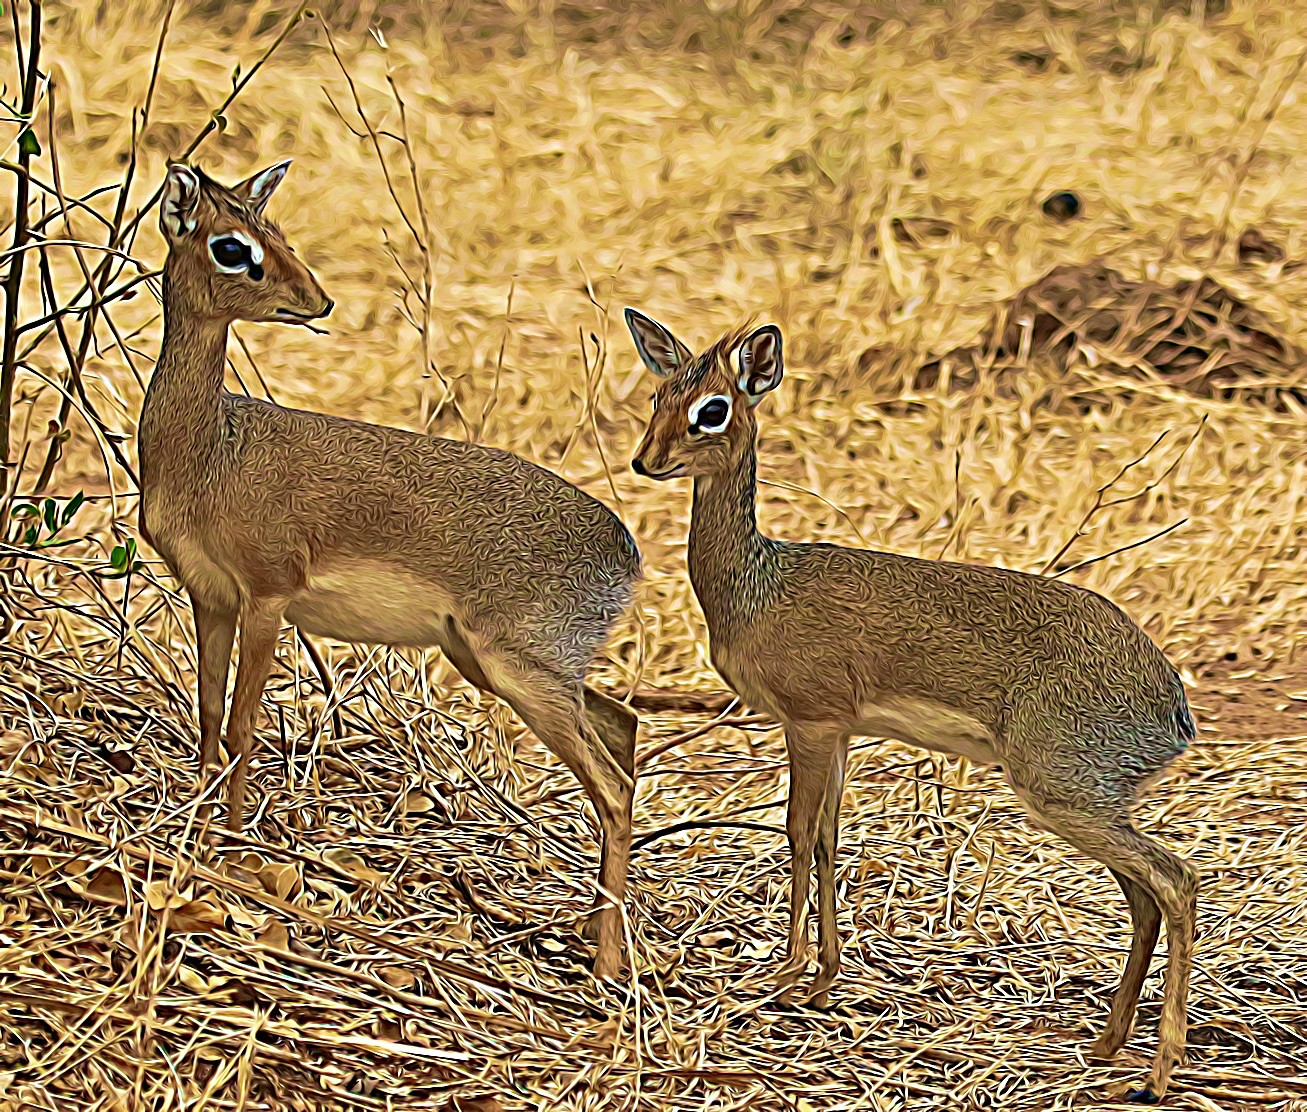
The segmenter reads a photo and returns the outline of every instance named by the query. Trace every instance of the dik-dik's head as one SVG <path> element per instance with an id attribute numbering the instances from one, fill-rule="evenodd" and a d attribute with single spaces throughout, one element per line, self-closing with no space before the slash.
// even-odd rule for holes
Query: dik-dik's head
<path id="1" fill-rule="evenodd" d="M 757 433 L 752 407 L 780 384 L 783 374 L 781 331 L 773 324 L 730 335 L 696 357 L 662 325 L 629 308 L 624 315 L 645 365 L 663 380 L 656 390 L 649 424 L 631 465 L 637 473 L 656 479 L 708 475 L 730 468 Z"/>
<path id="2" fill-rule="evenodd" d="M 287 171 L 289 161 L 269 168 L 232 187 L 223 186 L 196 169 L 178 163 L 169 167 L 160 208 L 160 225 L 170 247 L 165 273 L 166 281 L 180 294 L 188 311 L 224 324 L 238 320 L 301 323 L 327 315 L 334 306 L 306 266 L 297 258 L 279 229 L 262 215 L 269 199 Z"/>

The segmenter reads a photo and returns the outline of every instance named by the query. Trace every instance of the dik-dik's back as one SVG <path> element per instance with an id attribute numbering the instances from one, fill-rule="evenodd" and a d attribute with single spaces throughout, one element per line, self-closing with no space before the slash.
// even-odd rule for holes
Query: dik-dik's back
<path id="1" fill-rule="evenodd" d="M 1146 721 L 1178 747 L 1194 733 L 1180 677 L 1158 647 L 1115 605 L 1093 592 L 1046 578 L 1013 571 L 837 547 L 767 541 L 759 585 L 764 602 L 733 618 L 727 600 L 713 601 L 713 581 L 703 581 L 705 610 L 720 610 L 723 622 L 711 624 L 714 653 L 733 660 L 747 655 L 744 645 L 784 645 L 784 651 L 743 666 L 785 703 L 786 717 L 831 714 L 857 717 L 890 695 L 904 716 L 910 703 L 934 704 L 972 717 L 985 726 L 999 757 L 1013 735 L 1008 729 L 1013 713 L 1059 715 L 1055 737 L 1077 723 L 1098 733 L 1106 723 L 1137 729 Z M 934 747 L 928 731 L 915 731 L 910 740 Z M 1136 737 L 1118 755 L 1128 762 Z"/>
<path id="2" fill-rule="evenodd" d="M 415 578 L 424 592 L 448 594 L 448 605 L 488 635 L 531 629 L 549 645 L 563 629 L 593 625 L 598 636 L 627 604 L 641 563 L 628 530 L 606 506 L 552 473 L 505 451 L 321 414 L 287 409 L 228 394 L 224 405 L 228 438 L 208 488 L 218 545 L 236 547 L 257 534 L 257 560 L 269 588 L 291 596 L 349 570 L 354 590 L 365 595 L 383 579 Z M 288 617 L 307 631 L 373 643 L 430 644 L 432 639 L 402 621 L 404 610 L 416 621 L 414 606 L 389 590 L 374 590 L 365 613 L 378 612 L 375 628 L 341 628 L 341 608 L 333 612 L 331 629 L 316 629 L 311 614 L 302 622 L 293 602 Z M 577 640 L 578 667 L 588 663 L 588 651 L 590 638 Z"/>

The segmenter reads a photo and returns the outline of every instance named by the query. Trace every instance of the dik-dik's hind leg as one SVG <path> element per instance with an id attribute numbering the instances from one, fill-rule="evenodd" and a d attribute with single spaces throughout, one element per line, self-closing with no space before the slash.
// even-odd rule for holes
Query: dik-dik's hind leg
<path id="1" fill-rule="evenodd" d="M 250 600 L 241 610 L 239 658 L 228 731 L 228 752 L 236 761 L 228 788 L 228 828 L 238 832 L 243 825 L 245 797 L 255 718 L 271 667 L 277 638 L 285 608 L 284 600 Z"/>
<path id="2" fill-rule="evenodd" d="M 634 788 L 633 779 L 618 765 L 587 711 L 584 684 L 542 664 L 483 650 L 477 655 L 496 692 L 509 703 L 540 740 L 565 763 L 581 783 L 597 813 L 601 831 L 600 895 L 605 904 L 614 904 L 598 913 L 595 976 L 613 978 L 620 968 L 622 951 L 621 908 L 626 889 L 631 837 L 631 811 Z"/>
<path id="3" fill-rule="evenodd" d="M 1113 1058 L 1129 1037 L 1140 993 L 1159 934 L 1161 919 L 1160 908 L 1147 890 L 1124 874 L 1112 869 L 1111 873 L 1120 886 L 1129 904 L 1134 929 L 1131 946 L 1122 977 L 1113 999 L 1109 1018 L 1103 1030 L 1087 1052 L 1092 1057 L 1105 1060 Z"/>
<path id="4" fill-rule="evenodd" d="M 635 774 L 635 747 L 639 720 L 637 715 L 625 704 L 588 686 L 584 689 L 585 709 L 588 718 L 616 763 L 634 782 Z M 582 933 L 592 941 L 597 941 L 603 910 L 611 903 L 603 894 L 597 892 L 591 912 L 581 924 Z M 601 861 L 601 873 L 606 868 Z"/>
<path id="5" fill-rule="evenodd" d="M 609 752 L 622 770 L 631 778 L 635 778 L 635 746 L 639 722 L 638 716 L 626 704 L 588 686 L 584 688 L 585 709 L 587 716 L 599 734 Z"/>
<path id="6" fill-rule="evenodd" d="M 613 759 L 628 777 L 634 779 L 634 753 L 638 718 L 626 705 L 586 686 L 584 690 L 584 713 Z M 442 637 L 442 648 L 451 662 L 468 682 L 488 693 L 499 694 L 473 648 L 454 621 L 450 619 Z M 611 900 L 597 891 L 593 909 L 581 924 L 582 933 L 593 941 L 598 941 L 603 916 L 601 912 L 611 906 Z M 611 840 L 604 836 L 601 851 L 601 876 L 616 871 L 617 866 L 609 861 Z"/>
<path id="7" fill-rule="evenodd" d="M 1078 848 L 1129 879 L 1151 897 L 1165 919 L 1168 938 L 1168 954 L 1157 1051 L 1147 1085 L 1129 1096 L 1132 1102 L 1157 1103 L 1165 1093 L 1174 1067 L 1183 1060 L 1187 1025 L 1187 999 L 1196 926 L 1197 873 L 1189 864 L 1134 828 L 1125 805 L 1119 800 L 1104 800 L 1096 807 L 1073 806 L 1044 797 L 1039 779 L 1028 778 L 1022 783 L 1021 770 L 1008 769 L 1014 787 L 1037 823 L 1058 834 Z M 1142 939 L 1136 939 L 1126 973 L 1129 977 L 1137 946 L 1142 954 Z M 1141 926 L 1136 918 L 1135 928 L 1137 935 Z"/>
<path id="8" fill-rule="evenodd" d="M 236 612 L 210 606 L 193 596 L 192 602 L 197 639 L 198 663 L 198 713 L 200 729 L 199 763 L 201 782 L 205 779 L 208 769 L 220 763 L 219 752 L 226 698 L 226 688 L 236 627 Z"/>

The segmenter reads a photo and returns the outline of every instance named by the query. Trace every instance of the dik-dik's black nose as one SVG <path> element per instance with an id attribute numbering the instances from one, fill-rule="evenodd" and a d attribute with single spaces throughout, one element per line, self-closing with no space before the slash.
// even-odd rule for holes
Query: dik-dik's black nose
<path id="1" fill-rule="evenodd" d="M 648 472 L 640 457 L 638 457 L 632 460 L 631 465 L 632 470 L 637 474 L 643 476 L 647 476 Z"/>

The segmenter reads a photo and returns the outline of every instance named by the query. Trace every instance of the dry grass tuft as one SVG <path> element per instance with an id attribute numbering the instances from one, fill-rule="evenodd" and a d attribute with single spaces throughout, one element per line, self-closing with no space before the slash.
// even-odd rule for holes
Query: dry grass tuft
<path id="1" fill-rule="evenodd" d="M 1307 469 L 1299 398 L 1307 193 L 1292 170 L 1307 134 L 1301 70 L 1307 14 L 1248 2 L 1072 5 L 851 3 L 399 5 L 341 0 L 292 26 L 293 4 L 123 1 L 113 5 L 46 3 L 45 53 L 56 95 L 39 100 L 34 174 L 48 181 L 58 147 L 62 186 L 32 201 L 50 234 L 24 288 L 23 321 L 59 313 L 20 347 L 9 505 L 42 507 L 44 465 L 56 515 L 84 490 L 63 547 L 35 547 L 11 529 L 2 556 L 11 632 L 0 648 L 0 1014 L 0 1111 L 39 1109 L 1056 1109 L 1098 1104 L 1144 1072 L 1157 1015 L 1157 973 L 1146 988 L 1139 1032 L 1116 1065 L 1088 1066 L 1079 1053 L 1103 1017 L 1128 944 L 1127 912 L 1109 878 L 1025 823 L 994 775 L 870 740 L 853 755 L 840 866 L 846 968 L 828 1016 L 782 1010 L 768 983 L 784 919 L 783 754 L 776 730 L 721 698 L 683 568 L 687 492 L 636 480 L 625 463 L 646 414 L 647 389 L 619 321 L 622 304 L 645 307 L 693 344 L 764 312 L 785 328 L 792 373 L 762 414 L 763 523 L 776 534 L 1048 570 L 1109 594 L 1139 619 L 1186 673 L 1202 736 L 1140 816 L 1205 871 L 1189 1058 L 1167 1103 L 1186 1109 L 1293 1108 L 1306 1101 L 1307 680 L 1300 655 Z M 326 338 L 291 329 L 237 329 L 230 384 L 294 403 L 511 446 L 608 500 L 638 533 L 650 572 L 638 607 L 597 669 L 599 682 L 647 694 L 629 932 L 636 970 L 623 987 L 593 984 L 575 922 L 590 904 L 596 837 L 576 784 L 502 706 L 462 686 L 436 657 L 323 644 L 321 674 L 289 633 L 265 699 L 256 835 L 208 845 L 194 825 L 194 647 L 186 602 L 148 551 L 139 569 L 110 557 L 136 532 L 131 438 L 161 325 L 151 272 L 163 253 L 149 206 L 166 160 L 191 146 L 214 176 L 233 180 L 278 157 L 297 161 L 271 212 L 340 306 Z M 995 320 L 1028 318 L 1041 344 L 1010 343 L 1021 373 L 922 378 L 917 370 L 947 350 L 995 348 Z M 1083 202 L 1075 214 L 1045 201 L 1069 189 Z"/>

